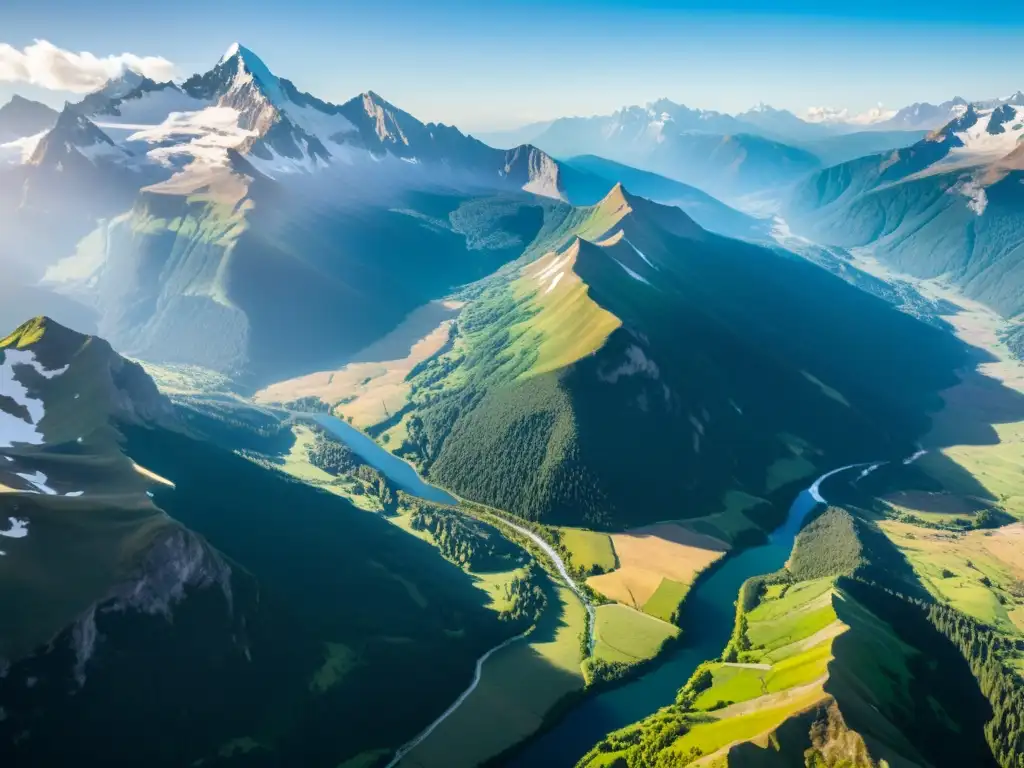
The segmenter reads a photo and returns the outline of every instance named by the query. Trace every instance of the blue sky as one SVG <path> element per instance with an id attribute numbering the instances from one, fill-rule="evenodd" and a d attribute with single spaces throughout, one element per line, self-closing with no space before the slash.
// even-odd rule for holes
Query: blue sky
<path id="1" fill-rule="evenodd" d="M 370 88 L 423 120 L 450 122 L 472 131 L 503 127 L 569 114 L 595 114 L 664 96 L 688 105 L 737 112 L 761 101 L 802 114 L 809 106 L 845 107 L 858 113 L 880 102 L 893 109 L 911 102 L 1000 96 L 1024 88 L 1024 67 L 1014 63 L 1024 49 L 1024 14 L 1017 3 L 874 0 L 834 4 L 789 0 L 773 3 L 769 14 L 764 2 L 657 2 L 653 0 L 568 2 L 437 1 L 383 0 L 357 3 L 310 0 L 147 3 L 123 0 L 89 3 L 67 0 L 4 0 L 0 6 L 0 41 L 19 49 L 41 38 L 72 52 L 161 56 L 173 62 L 179 77 L 208 69 L 235 39 L 257 52 L 274 72 L 325 99 L 339 102 Z M 0 101 L 15 92 L 59 105 L 69 94 L 0 81 Z"/>

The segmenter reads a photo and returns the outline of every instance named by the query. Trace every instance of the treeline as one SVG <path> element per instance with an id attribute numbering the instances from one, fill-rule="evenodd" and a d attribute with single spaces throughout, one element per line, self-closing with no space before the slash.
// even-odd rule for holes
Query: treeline
<path id="1" fill-rule="evenodd" d="M 992 719 L 985 725 L 985 735 L 995 757 L 1003 768 L 1024 768 L 1024 683 L 1017 671 L 1006 662 L 1007 658 L 1016 652 L 1024 651 L 1024 640 L 1014 640 L 998 634 L 990 628 L 946 605 L 916 603 L 925 610 L 929 622 L 954 644 L 968 662 L 984 696 L 988 699 L 993 711 Z"/>
<path id="2" fill-rule="evenodd" d="M 531 562 L 524 575 L 517 575 L 505 586 L 504 595 L 506 600 L 509 604 L 507 608 L 500 613 L 499 618 L 504 621 L 520 623 L 527 625 L 536 624 L 543 612 L 547 604 L 547 598 L 541 584 L 545 576 L 540 568 L 535 562 Z"/>
<path id="3" fill-rule="evenodd" d="M 402 504 L 412 509 L 411 526 L 416 530 L 429 532 L 444 557 L 468 570 L 476 572 L 485 571 L 506 570 L 522 562 L 525 557 L 522 551 L 504 538 L 493 528 L 459 513 L 402 494 Z"/>
<path id="4" fill-rule="evenodd" d="M 678 739 L 689 731 L 693 722 L 703 718 L 688 714 L 669 706 L 633 727 L 609 735 L 579 762 L 579 766 L 597 765 L 607 768 L 685 768 L 704 755 L 699 747 L 693 747 L 686 753 L 670 749 Z M 612 761 L 602 755 L 612 752 L 621 752 Z"/>
<path id="5" fill-rule="evenodd" d="M 890 512 L 891 516 L 900 522 L 911 524 L 920 527 L 939 530 L 948 530 L 959 532 L 975 529 L 995 529 L 1015 522 L 1015 518 L 1004 511 L 997 508 L 982 508 L 972 518 L 960 517 L 955 518 L 950 521 L 937 521 L 927 520 L 909 512 Z"/>

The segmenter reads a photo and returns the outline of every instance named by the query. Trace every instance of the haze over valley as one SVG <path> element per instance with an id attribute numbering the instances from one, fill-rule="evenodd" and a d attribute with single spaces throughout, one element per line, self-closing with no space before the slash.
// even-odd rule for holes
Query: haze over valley
<path id="1" fill-rule="evenodd" d="M 751 42 L 753 15 L 718 38 L 717 17 L 595 7 L 592 13 L 639 52 L 622 71 L 636 104 L 606 109 L 620 80 L 567 55 L 595 34 L 584 9 L 566 6 L 536 12 L 578 36 L 551 50 L 547 80 L 509 71 L 493 11 L 477 9 L 457 21 L 438 7 L 436 57 L 394 76 L 406 56 L 398 42 L 421 12 L 395 15 L 391 42 L 369 23 L 353 48 L 325 44 L 325 29 L 338 20 L 326 10 L 319 27 L 299 3 L 290 22 L 276 12 L 236 25 L 262 41 L 277 18 L 284 41 L 301 18 L 309 46 L 206 48 L 206 30 L 186 45 L 169 31 L 164 49 L 132 15 L 119 43 L 60 48 L 28 10 L 0 10 L 37 37 L 0 42 L 0 759 L 4 765 L 323 766 L 324 768 L 1024 767 L 1024 74 L 932 71 L 928 90 L 910 67 L 868 98 L 835 36 L 838 79 L 785 80 L 792 53 Z M 672 93 L 648 102 L 642 95 L 669 82 L 648 60 L 632 25 L 709 27 L 709 40 L 764 55 L 750 75 L 780 106 L 701 108 L 749 99 L 751 85 L 729 67 L 710 85 L 678 77 Z M 460 101 L 440 78 L 448 59 L 491 39 Z M 368 89 L 379 78 L 416 84 L 410 106 Z M 793 39 L 830 26 L 782 11 L 765 25 L 792 25 Z M 908 52 L 933 62 L 922 32 L 900 20 Z M 889 28 L 879 19 L 850 21 L 852 35 Z M 359 50 L 362 92 L 342 62 Z M 366 40 L 379 41 L 381 59 L 364 55 Z"/>

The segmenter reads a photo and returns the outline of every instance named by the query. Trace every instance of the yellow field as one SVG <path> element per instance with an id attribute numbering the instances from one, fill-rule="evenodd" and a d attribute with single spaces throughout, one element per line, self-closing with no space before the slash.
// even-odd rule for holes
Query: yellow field
<path id="1" fill-rule="evenodd" d="M 587 584 L 609 598 L 640 610 L 654 593 L 665 578 L 689 585 L 697 574 L 724 555 L 729 548 L 727 544 L 715 538 L 694 532 L 674 523 L 661 523 L 610 536 L 621 567 L 611 573 L 587 578 Z"/>
<path id="2" fill-rule="evenodd" d="M 308 396 L 315 396 L 336 407 L 335 413 L 362 429 L 382 421 L 406 405 L 410 392 L 410 384 L 405 380 L 415 366 L 439 352 L 449 340 L 453 318 L 462 304 L 446 301 L 427 304 L 414 311 L 393 331 L 369 347 L 354 355 L 351 363 L 338 370 L 319 372 L 274 384 L 256 393 L 255 402 L 286 402 Z"/>

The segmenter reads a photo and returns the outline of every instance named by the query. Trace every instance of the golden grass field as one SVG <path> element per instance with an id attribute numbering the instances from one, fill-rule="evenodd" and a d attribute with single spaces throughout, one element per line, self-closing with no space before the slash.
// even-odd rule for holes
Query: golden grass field
<path id="1" fill-rule="evenodd" d="M 656 591 L 664 578 L 685 584 L 691 584 L 696 575 L 723 556 L 729 548 L 727 544 L 713 537 L 691 531 L 676 523 L 661 523 L 611 535 L 612 544 L 621 566 L 613 572 L 587 578 L 587 584 L 612 600 L 640 609 Z"/>
<path id="2" fill-rule="evenodd" d="M 254 400 L 261 403 L 288 402 L 305 396 L 314 396 L 336 407 L 335 413 L 362 429 L 382 421 L 405 405 L 410 394 L 410 383 L 405 380 L 414 367 L 441 351 L 449 340 L 455 316 L 463 304 L 450 300 L 424 305 L 413 312 L 393 331 L 355 355 L 350 363 L 337 370 L 319 372 L 276 383 L 256 393 Z"/>
<path id="3" fill-rule="evenodd" d="M 1024 580 L 1024 523 L 1018 523 L 995 530 L 976 530 L 963 533 L 931 529 L 892 520 L 883 520 L 878 523 L 886 534 L 907 557 L 925 588 L 938 599 L 967 614 L 1005 632 L 1014 633 L 1020 628 L 1020 608 L 1024 602 L 1014 594 Z"/>
<path id="4" fill-rule="evenodd" d="M 612 571 L 616 566 L 616 558 L 611 539 L 609 534 L 584 529 L 567 527 L 559 527 L 558 531 L 563 547 L 568 550 L 571 564 L 575 568 L 581 568 L 588 572 L 595 567 L 604 572 Z"/>
<path id="5" fill-rule="evenodd" d="M 550 252 L 529 266 L 515 284 L 515 291 L 521 295 L 533 295 L 531 300 L 538 313 L 522 324 L 511 329 L 511 337 L 520 337 L 518 342 L 534 345 L 537 350 L 537 360 L 524 376 L 530 376 L 562 368 L 592 353 L 601 347 L 610 334 L 622 324 L 619 319 L 601 307 L 589 297 L 589 288 L 573 270 L 579 244 L 574 244 L 562 254 Z"/>

